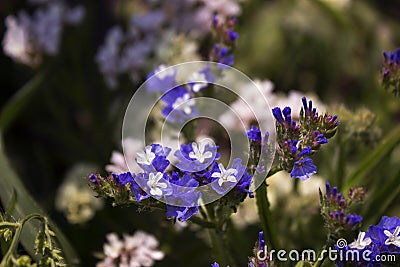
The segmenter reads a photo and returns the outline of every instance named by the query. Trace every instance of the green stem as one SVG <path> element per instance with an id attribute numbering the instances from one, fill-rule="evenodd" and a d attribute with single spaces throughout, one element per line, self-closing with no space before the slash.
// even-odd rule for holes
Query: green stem
<path id="1" fill-rule="evenodd" d="M 314 263 L 313 267 L 318 267 L 322 265 L 326 258 L 326 253 L 323 252 L 326 252 L 326 246 L 324 246 L 321 252 L 321 254 L 320 252 L 318 258 L 317 262 Z M 323 257 L 321 259 L 321 255 L 322 253 Z"/>
<path id="2" fill-rule="evenodd" d="M 32 219 L 44 220 L 45 219 L 42 215 L 35 213 L 33 213 L 24 218 L 20 223 L 16 223 L 16 230 L 9 248 L 3 259 L 0 264 L 0 266 L 10 266 L 6 264 L 8 264 L 14 253 L 18 248 L 18 245 L 21 233 L 22 233 L 23 227 L 25 223 Z"/>
<path id="3" fill-rule="evenodd" d="M 346 145 L 342 137 L 342 135 L 339 131 L 337 135 L 339 145 L 337 149 L 338 149 L 338 153 L 337 170 L 336 179 L 337 183 L 337 187 L 341 190 L 343 186 L 343 180 L 345 176 L 345 168 L 346 160 L 345 162 L 346 152 Z"/>
<path id="4" fill-rule="evenodd" d="M 193 216 L 188 220 L 198 225 L 203 227 L 204 228 L 214 229 L 216 227 L 214 223 L 210 222 L 207 221 L 195 216 Z"/>
<path id="5" fill-rule="evenodd" d="M 268 200 L 267 191 L 267 185 L 265 180 L 256 191 L 256 201 L 258 209 L 258 212 L 266 240 L 270 247 L 277 250 L 280 249 L 279 243 L 276 230 L 273 222 L 272 213 L 270 208 L 270 204 Z M 282 169 L 280 165 L 278 165 L 271 169 L 267 175 L 266 179 Z"/>

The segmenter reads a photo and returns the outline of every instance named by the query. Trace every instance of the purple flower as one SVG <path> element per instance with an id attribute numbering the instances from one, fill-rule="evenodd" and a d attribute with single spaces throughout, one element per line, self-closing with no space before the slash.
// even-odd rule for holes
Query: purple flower
<path id="1" fill-rule="evenodd" d="M 256 126 L 252 126 L 251 129 L 246 132 L 247 133 L 247 137 L 252 141 L 261 143 L 261 132 Z"/>
<path id="2" fill-rule="evenodd" d="M 134 174 L 130 173 L 132 172 L 127 172 L 125 173 L 117 174 L 113 173 L 112 175 L 114 179 L 120 186 L 124 186 L 129 183 L 132 183 L 134 180 Z"/>
<path id="3" fill-rule="evenodd" d="M 156 198 L 159 198 L 171 195 L 172 191 L 171 185 L 170 185 L 169 181 L 169 177 L 168 173 L 156 172 L 145 173 L 141 173 L 136 176 L 135 180 L 138 185 L 148 194 Z"/>
<path id="4" fill-rule="evenodd" d="M 246 171 L 246 167 L 242 165 L 242 161 L 239 157 L 233 160 L 232 168 L 225 168 L 220 162 L 219 164 L 215 163 L 211 171 L 211 175 L 212 181 L 211 185 L 214 190 L 219 194 L 224 194 L 231 190 L 239 181 L 242 178 Z"/>
<path id="5" fill-rule="evenodd" d="M 228 49 L 224 47 L 221 47 L 217 44 L 215 44 L 214 47 L 214 53 L 216 57 L 216 61 L 225 65 L 232 66 L 234 62 L 234 59 L 232 54 L 230 54 Z M 220 64 L 218 65 L 220 69 L 224 69 L 227 67 Z"/>
<path id="6" fill-rule="evenodd" d="M 312 175 L 316 173 L 317 169 L 313 162 L 311 158 L 306 157 L 306 158 L 296 161 L 290 174 L 291 178 L 299 178 L 302 180 L 307 180 Z"/>
<path id="7" fill-rule="evenodd" d="M 146 146 L 144 151 L 138 152 L 136 160 L 138 164 L 144 171 L 149 172 L 162 172 L 168 167 L 170 162 L 166 159 L 170 152 L 172 150 L 159 144 L 153 144 L 149 146 Z"/>
<path id="8" fill-rule="evenodd" d="M 96 185 L 99 185 L 99 180 L 95 174 L 90 174 L 89 177 L 90 183 L 91 181 L 94 185 L 98 186 Z"/>
<path id="9" fill-rule="evenodd" d="M 215 80 L 215 76 L 213 75 L 209 66 L 208 66 L 203 69 L 197 72 L 195 72 L 191 75 L 190 76 L 188 80 L 188 84 L 190 88 L 193 93 L 197 93 L 202 91 L 207 87 L 209 83 L 211 83 Z"/>
<path id="10" fill-rule="evenodd" d="M 162 115 L 167 118 L 170 122 L 178 122 L 182 123 L 186 120 L 198 116 L 198 111 L 195 105 L 195 102 L 188 91 L 184 87 L 179 86 L 169 91 L 162 97 L 162 101 L 166 104 L 162 111 Z"/>
<path id="11" fill-rule="evenodd" d="M 367 231 L 367 236 L 370 237 L 373 243 L 378 246 L 381 253 L 387 253 L 400 254 L 400 219 L 397 217 L 391 217 L 383 216 L 380 222 L 375 226 L 370 226 Z"/>
<path id="12" fill-rule="evenodd" d="M 220 159 L 220 154 L 217 152 L 218 146 L 213 146 L 206 140 L 201 140 L 203 141 L 189 143 L 188 145 L 182 144 L 179 151 L 178 149 L 174 154 L 178 159 L 179 161 L 176 165 L 181 171 L 190 172 L 198 172 L 204 170 L 212 164 L 216 160 Z"/>
<path id="13" fill-rule="evenodd" d="M 275 107 L 277 108 L 272 109 L 273 116 L 274 116 L 278 123 L 279 123 L 283 126 L 287 127 L 289 129 L 294 130 L 298 130 L 299 128 L 299 126 L 297 125 L 295 120 L 292 120 L 291 115 L 291 108 L 289 107 L 285 107 L 282 111 L 279 107 Z"/>
<path id="14" fill-rule="evenodd" d="M 148 81 L 147 82 L 147 89 L 148 91 L 157 92 L 165 92 L 175 87 L 176 87 L 176 69 L 172 67 L 168 68 L 163 65 L 161 65 L 158 67 L 152 72 L 147 76 Z"/>
<path id="15" fill-rule="evenodd" d="M 167 203 L 174 203 L 179 204 L 179 206 L 171 205 L 167 204 L 167 208 L 166 215 L 169 218 L 174 218 L 180 221 L 184 221 L 188 219 L 193 215 L 198 213 L 198 201 L 202 193 L 195 191 L 199 184 L 192 176 L 188 174 L 184 174 L 182 178 L 179 178 L 179 173 L 173 173 L 170 179 L 170 183 L 172 188 L 172 194 L 166 197 Z"/>

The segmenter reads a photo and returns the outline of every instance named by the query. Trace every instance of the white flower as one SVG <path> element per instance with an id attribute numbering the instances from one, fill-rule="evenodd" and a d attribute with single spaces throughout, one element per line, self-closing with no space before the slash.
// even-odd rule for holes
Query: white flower
<path id="1" fill-rule="evenodd" d="M 32 53 L 33 49 L 32 45 L 29 39 L 29 18 L 25 12 L 21 12 L 18 19 L 11 15 L 6 18 L 5 22 L 7 30 L 4 36 L 3 41 L 3 49 L 5 54 L 11 57 L 17 61 L 29 65 L 35 65 L 30 55 Z"/>
<path id="2" fill-rule="evenodd" d="M 150 146 L 146 146 L 145 149 L 145 151 L 141 151 L 137 153 L 137 161 L 139 164 L 150 165 L 152 164 L 152 162 L 155 158 L 156 156 L 154 155 L 156 154 L 151 151 L 152 147 Z"/>
<path id="3" fill-rule="evenodd" d="M 208 84 L 205 73 L 195 72 L 191 74 L 188 80 L 189 83 L 193 83 L 192 86 L 192 88 L 193 92 L 197 93 L 198 92 L 202 89 L 206 87 Z"/>
<path id="4" fill-rule="evenodd" d="M 150 190 L 150 194 L 156 196 L 162 196 L 163 193 L 161 189 L 160 188 L 164 189 L 167 188 L 167 184 L 159 181 L 163 178 L 163 173 L 159 172 L 157 174 L 151 173 L 149 175 L 149 179 L 147 182 L 147 186 L 149 186 Z"/>
<path id="5" fill-rule="evenodd" d="M 206 140 L 204 141 L 200 141 L 199 143 L 193 142 L 192 145 L 193 151 L 189 153 L 189 157 L 197 160 L 201 163 L 203 163 L 205 159 L 211 158 L 212 156 L 212 152 L 208 151 L 205 152 L 205 147 L 208 143 L 208 141 Z"/>
<path id="6" fill-rule="evenodd" d="M 127 138 L 122 141 L 122 145 L 125 155 L 118 151 L 112 151 L 112 155 L 110 160 L 111 164 L 106 165 L 105 169 L 108 172 L 119 174 L 131 171 L 132 172 L 136 173 L 141 171 L 141 168 L 136 164 L 135 157 L 139 151 L 143 150 L 143 142 L 137 139 Z"/>
<path id="7" fill-rule="evenodd" d="M 159 65 L 154 71 L 155 74 L 158 79 L 162 80 L 167 77 L 175 75 L 176 70 L 174 69 L 176 68 L 168 68 L 168 67 L 164 65 Z"/>
<path id="8" fill-rule="evenodd" d="M 185 94 L 181 97 L 178 97 L 172 106 L 174 110 L 181 110 L 186 114 L 188 115 L 192 113 L 192 108 L 194 105 L 194 99 L 191 99 L 189 93 Z"/>
<path id="9" fill-rule="evenodd" d="M 223 183 L 228 182 L 237 182 L 237 180 L 235 176 L 237 175 L 237 170 L 232 168 L 228 169 L 225 169 L 223 165 L 220 162 L 218 165 L 220 172 L 214 172 L 212 175 L 213 178 L 219 178 L 218 182 L 219 186 L 222 186 Z"/>
<path id="10" fill-rule="evenodd" d="M 350 244 L 349 245 L 350 248 L 363 249 L 367 246 L 371 244 L 372 240 L 368 237 L 364 239 L 366 233 L 364 232 L 360 232 L 358 236 L 357 240 L 356 240 Z"/>
<path id="11" fill-rule="evenodd" d="M 385 241 L 385 245 L 390 245 L 392 244 L 398 247 L 400 247 L 400 226 L 397 226 L 393 234 L 388 231 L 389 230 L 384 230 L 384 234 L 389 238 Z"/>
<path id="12" fill-rule="evenodd" d="M 134 235 L 130 236 L 125 234 L 124 235 L 122 240 L 118 238 L 117 234 L 111 233 L 107 235 L 107 242 L 103 247 L 105 258 L 95 266 L 97 267 L 138 267 L 145 266 L 149 267 L 154 265 L 154 261 L 163 259 L 164 253 L 156 248 L 159 246 L 157 239 L 153 236 L 141 231 L 137 231 Z"/>
<path id="13" fill-rule="evenodd" d="M 78 224 L 87 222 L 95 216 L 96 211 L 101 209 L 103 206 L 103 200 L 100 198 L 96 198 L 93 193 L 87 185 L 85 179 L 80 178 L 85 176 L 90 172 L 98 168 L 95 166 L 83 164 L 77 164 L 67 174 L 64 180 L 60 186 L 56 195 L 55 204 L 56 209 L 64 214 L 68 221 L 72 224 Z"/>

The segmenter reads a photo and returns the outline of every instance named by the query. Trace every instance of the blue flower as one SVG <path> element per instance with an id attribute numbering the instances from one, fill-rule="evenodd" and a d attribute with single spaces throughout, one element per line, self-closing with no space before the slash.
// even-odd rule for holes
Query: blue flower
<path id="1" fill-rule="evenodd" d="M 220 65 L 219 63 L 218 67 L 221 69 L 225 69 L 227 67 L 225 66 L 224 65 L 229 65 L 227 66 L 232 66 L 234 62 L 234 58 L 232 54 L 229 54 L 229 50 L 227 48 L 223 47 L 221 47 L 217 44 L 215 44 L 214 47 L 214 53 L 216 56 L 217 62 L 220 63 L 225 64 L 223 65 Z"/>
<path id="2" fill-rule="evenodd" d="M 400 219 L 397 217 L 391 217 L 383 216 L 377 226 L 370 226 L 367 231 L 367 236 L 371 238 L 372 242 L 379 247 L 380 252 L 387 253 L 400 254 Z"/>
<path id="3" fill-rule="evenodd" d="M 273 115 L 277 121 L 279 123 L 283 126 L 287 127 L 288 129 L 297 130 L 299 129 L 299 127 L 296 122 L 295 120 L 292 120 L 291 115 L 291 109 L 290 107 L 286 107 L 282 110 L 278 107 L 276 107 L 272 109 L 272 111 Z"/>
<path id="4" fill-rule="evenodd" d="M 137 202 L 139 202 L 151 196 L 145 192 L 136 182 L 135 179 L 142 179 L 146 176 L 144 175 L 146 174 L 140 173 L 136 175 L 130 172 L 126 172 L 126 173 L 117 174 L 113 173 L 112 175 L 114 179 L 119 186 L 124 186 L 128 184 L 129 182 L 131 190 L 134 195 Z"/>
<path id="5" fill-rule="evenodd" d="M 136 160 L 138 164 L 144 171 L 149 172 L 163 172 L 168 167 L 170 162 L 166 159 L 172 149 L 165 147 L 159 144 L 154 144 L 145 147 L 144 151 L 138 152 Z"/>
<path id="6" fill-rule="evenodd" d="M 220 154 L 217 152 L 218 146 L 213 146 L 206 140 L 202 140 L 198 143 L 194 142 L 187 144 L 189 145 L 182 144 L 179 151 L 178 149 L 174 154 L 178 159 L 179 161 L 176 165 L 181 171 L 190 172 L 196 172 L 204 170 L 209 166 L 216 160 L 220 159 Z"/>
<path id="7" fill-rule="evenodd" d="M 211 83 L 215 80 L 215 76 L 213 75 L 209 66 L 208 66 L 197 72 L 194 72 L 189 78 L 188 84 L 190 88 L 193 93 L 198 93 L 202 91 L 207 87 L 209 83 Z"/>
<path id="8" fill-rule="evenodd" d="M 127 172 L 125 173 L 117 174 L 113 173 L 112 175 L 114 179 L 120 186 L 124 186 L 129 183 L 132 183 L 134 178 L 134 177 L 131 172 Z"/>
<path id="9" fill-rule="evenodd" d="M 96 175 L 92 174 L 90 174 L 89 177 L 89 181 L 93 183 L 95 185 L 99 185 L 99 180 Z"/>
<path id="10" fill-rule="evenodd" d="M 262 139 L 261 135 L 261 131 L 255 126 L 252 126 L 251 129 L 246 132 L 248 138 L 252 141 L 261 143 L 261 139 Z"/>
<path id="11" fill-rule="evenodd" d="M 316 173 L 317 169 L 313 162 L 311 158 L 306 157 L 306 158 L 296 161 L 290 174 L 291 178 L 299 178 L 302 180 L 307 180 L 312 175 Z"/>
<path id="12" fill-rule="evenodd" d="M 233 160 L 232 168 L 225 168 L 220 162 L 219 164 L 215 163 L 211 171 L 211 175 L 212 181 L 211 185 L 214 190 L 219 194 L 225 194 L 235 186 L 243 176 L 246 171 L 246 167 L 242 165 L 242 161 L 239 157 Z"/>
<path id="13" fill-rule="evenodd" d="M 345 220 L 345 223 L 351 228 L 358 224 L 360 224 L 362 220 L 362 216 L 355 214 L 348 214 Z"/>
<path id="14" fill-rule="evenodd" d="M 176 85 L 176 69 L 174 68 L 167 68 L 166 66 L 162 65 L 161 65 L 152 72 L 147 76 L 147 89 L 148 91 L 157 92 L 165 92 L 175 87 Z"/>
<path id="15" fill-rule="evenodd" d="M 141 202 L 141 201 L 150 197 L 150 195 L 145 192 L 136 182 L 137 181 L 133 181 L 131 184 L 131 190 L 134 195 L 137 202 Z M 144 179 L 144 173 L 140 173 L 136 176 L 137 178 L 138 179 Z"/>
<path id="16" fill-rule="evenodd" d="M 173 122 L 178 122 L 182 123 L 189 119 L 196 117 L 199 113 L 195 105 L 195 101 L 190 94 L 184 87 L 179 86 L 169 91 L 160 99 L 167 105 L 162 109 L 162 114 L 168 121 Z"/>
<path id="17" fill-rule="evenodd" d="M 159 198 L 171 195 L 172 191 L 171 185 L 170 185 L 169 181 L 169 177 L 168 173 L 156 172 L 145 173 L 147 172 L 143 173 L 140 173 L 136 176 L 135 180 L 140 187 L 146 191 L 146 193 L 156 198 Z"/>
<path id="18" fill-rule="evenodd" d="M 184 174 L 182 178 L 179 178 L 179 174 L 175 172 L 170 179 L 172 190 L 172 194 L 166 197 L 167 203 L 172 203 L 179 204 L 179 206 L 171 205 L 167 204 L 167 209 L 166 216 L 169 218 L 174 218 L 180 221 L 184 221 L 188 219 L 193 215 L 198 213 L 198 200 L 200 199 L 201 193 L 195 191 L 199 185 L 198 181 L 194 180 L 192 176 L 188 174 Z"/>

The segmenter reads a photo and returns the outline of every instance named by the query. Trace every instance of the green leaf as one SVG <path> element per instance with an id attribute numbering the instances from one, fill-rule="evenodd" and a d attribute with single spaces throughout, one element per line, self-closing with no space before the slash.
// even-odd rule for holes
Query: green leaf
<path id="1" fill-rule="evenodd" d="M 358 167 L 349 177 L 343 190 L 343 192 L 347 192 L 353 186 L 364 184 L 368 184 L 370 179 L 372 179 L 372 177 L 368 179 L 368 174 L 377 167 L 380 163 L 384 161 L 386 157 L 390 154 L 394 147 L 396 147 L 400 142 L 400 126 L 392 131 L 382 142 L 379 146 L 375 148 L 372 152 L 367 155 Z"/>
<path id="2" fill-rule="evenodd" d="M 3 132 L 7 131 L 11 124 L 25 107 L 34 94 L 41 86 L 45 76 L 45 71 L 37 75 L 31 80 L 27 83 L 8 101 L 1 111 L 0 122 L 0 128 Z"/>
<path id="3" fill-rule="evenodd" d="M 28 215 L 35 213 L 45 215 L 44 211 L 39 206 L 26 189 L 20 179 L 11 168 L 3 151 L 3 147 L 2 138 L 0 138 L 0 199 L 4 207 L 5 206 L 9 206 L 13 200 L 13 192 L 16 191 L 19 196 L 24 196 L 19 198 L 11 215 L 18 219 L 22 219 Z M 69 266 L 74 266 L 78 264 L 79 260 L 75 251 L 64 235 L 49 218 L 49 223 L 56 234 L 57 240 L 64 253 L 65 258 Z M 31 220 L 24 225 L 24 229 L 21 236 L 21 242 L 27 252 L 33 257 L 35 256 L 34 245 L 38 230 L 39 222 Z M 0 137 L 2 136 L 0 132 Z"/>
<path id="4" fill-rule="evenodd" d="M 296 267 L 312 267 L 311 263 L 310 263 L 306 261 L 302 261 L 298 262 L 295 266 Z"/>
<path id="5" fill-rule="evenodd" d="M 377 223 L 381 217 L 385 214 L 390 206 L 395 200 L 398 195 L 400 195 L 400 182 L 399 184 L 400 176 L 400 171 L 393 176 L 386 182 L 375 192 L 371 194 L 372 198 L 368 202 L 364 204 L 364 208 L 362 213 L 364 216 L 364 224 L 368 225 Z"/>
<path id="6" fill-rule="evenodd" d="M 9 204 L 8 204 L 5 214 L 5 219 L 8 220 L 10 219 L 11 215 L 15 209 L 15 207 L 17 200 L 17 193 L 14 188 L 13 192 L 12 197 Z"/>

